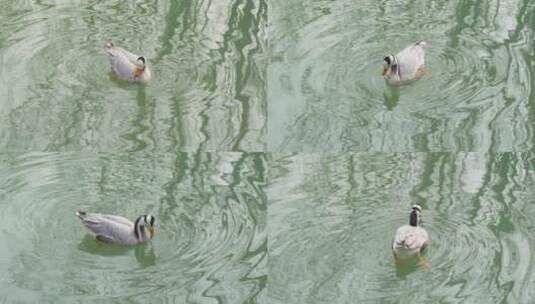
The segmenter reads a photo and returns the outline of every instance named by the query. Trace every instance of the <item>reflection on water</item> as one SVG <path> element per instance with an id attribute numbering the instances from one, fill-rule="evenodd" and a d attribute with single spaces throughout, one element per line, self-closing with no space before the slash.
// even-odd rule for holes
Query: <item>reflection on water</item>
<path id="1" fill-rule="evenodd" d="M 535 221 L 535 206 L 533 200 L 535 181 L 535 157 L 530 153 L 479 154 L 475 153 L 408 153 L 386 154 L 359 153 L 335 156 L 314 154 L 276 155 L 271 161 L 268 191 L 269 203 L 269 303 L 378 303 L 435 303 L 439 302 L 486 303 L 508 302 L 529 303 L 534 296 L 535 278 L 533 274 L 535 239 L 533 232 Z M 397 227 L 407 224 L 409 207 L 416 203 L 422 206 L 423 227 L 428 231 L 431 241 L 424 255 L 430 267 L 427 271 L 412 261 L 396 269 L 391 250 L 391 242 Z"/>
<path id="2" fill-rule="evenodd" d="M 410 279 L 410 274 L 411 274 L 417 271 L 431 271 L 431 265 L 426 264 L 426 267 L 422 266 L 422 263 L 417 260 L 418 259 L 413 258 L 402 261 L 395 267 L 396 276 L 400 279 Z"/>
<path id="3" fill-rule="evenodd" d="M 0 156 L 0 273 L 0 301 L 55 302 L 100 301 L 110 297 L 155 303 L 162 302 L 199 303 L 217 300 L 221 303 L 246 303 L 262 296 L 267 274 L 265 268 L 267 249 L 265 197 L 263 193 L 266 166 L 263 154 L 224 153 L 164 154 L 137 156 L 126 154 L 35 153 L 18 156 L 4 154 Z M 97 242 L 73 213 L 77 209 L 121 215 L 131 219 L 141 214 L 150 213 L 156 216 L 158 222 L 155 238 L 147 245 L 124 247 Z"/>
<path id="4" fill-rule="evenodd" d="M 533 88 L 534 59 L 533 44 L 535 29 L 534 6 L 532 1 L 522 0 L 506 1 L 386 1 L 364 0 L 358 2 L 343 0 L 339 1 L 271 1 L 269 11 L 270 47 L 268 121 L 268 150 L 297 152 L 344 151 L 524 151 L 531 148 Z M 423 38 L 430 46 L 426 52 L 426 64 L 432 75 L 393 92 L 380 77 L 380 66 L 385 55 L 398 52 L 406 46 Z"/>
<path id="5" fill-rule="evenodd" d="M 400 97 L 400 89 L 397 87 L 388 87 L 383 94 L 384 96 L 384 105 L 387 110 L 392 111 L 398 105 Z"/>
<path id="6" fill-rule="evenodd" d="M 533 153 L 497 153 L 501 151 L 530 150 L 532 144 L 535 7 L 530 0 L 445 1 L 347 1 L 269 1 L 269 30 L 266 0 L 174 1 L 0 1 L 0 196 L 0 302 L 101 302 L 105 300 L 156 303 L 438 303 L 528 303 L 535 298 L 534 249 L 535 205 L 533 201 L 535 183 Z M 155 240 L 142 246 L 122 247 L 96 242 L 73 214 L 76 209 L 122 215 L 132 219 L 141 214 L 153 213 L 159 222 Z M 400 88 L 386 86 L 378 73 L 382 58 L 422 38 L 428 42 L 427 65 L 433 76 Z M 407 209 L 415 202 L 423 207 L 424 225 L 432 239 L 425 256 L 430 268 L 424 269 L 414 261 L 395 267 L 390 246 L 396 228 L 407 223 Z M 153 72 L 153 81 L 147 86 L 126 83 L 111 77 L 103 46 L 109 40 L 147 58 Z M 393 154 L 313 154 L 313 152 L 379 151 Z M 398 153 L 405 151 L 481 151 L 489 153 Z M 299 151 L 297 155 L 283 155 L 276 151 Z"/>
<path id="7" fill-rule="evenodd" d="M 145 267 L 154 266 L 156 263 L 156 257 L 153 246 L 149 243 L 136 246 L 119 246 L 111 244 L 106 244 L 99 242 L 92 236 L 87 235 L 83 239 L 78 246 L 79 250 L 92 254 L 103 256 L 123 256 L 127 255 L 132 252 L 134 252 L 134 257 L 141 267 Z"/>
<path id="8" fill-rule="evenodd" d="M 137 1 L 133 3 L 121 1 L 92 1 L 80 3 L 57 1 L 51 3 L 0 0 L 0 62 L 0 144 L 12 151 L 61 151 L 74 150 L 107 151 L 207 151 L 222 150 L 263 151 L 265 127 L 264 87 L 266 2 L 262 1 Z M 147 87 L 110 80 L 108 62 L 102 46 L 109 40 L 147 58 L 153 72 L 153 81 Z"/>

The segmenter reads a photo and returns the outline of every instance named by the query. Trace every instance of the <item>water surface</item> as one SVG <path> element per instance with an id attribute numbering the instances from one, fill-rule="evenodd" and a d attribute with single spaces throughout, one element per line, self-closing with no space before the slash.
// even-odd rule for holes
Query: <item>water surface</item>
<path id="1" fill-rule="evenodd" d="M 500 154 L 460 153 L 405 153 L 387 154 L 357 153 L 334 156 L 311 154 L 283 155 L 274 156 L 270 168 L 268 219 L 269 257 L 268 285 L 269 303 L 514 303 L 530 303 L 535 296 L 535 236 L 535 203 L 534 199 L 535 173 L 535 159 L 532 154 L 510 153 Z M 397 227 L 408 223 L 411 205 L 416 203 L 422 206 L 423 227 L 430 233 L 431 243 L 425 255 L 430 267 L 428 272 L 411 264 L 396 269 L 391 252 L 391 242 Z"/>
<path id="2" fill-rule="evenodd" d="M 154 303 L 253 303 L 263 297 L 267 278 L 266 198 L 263 193 L 266 171 L 265 159 L 262 154 L 219 153 L 140 155 L 100 153 L 33 153 L 22 155 L 0 154 L 0 274 L 0 303 L 53 303 L 98 302 L 114 300 Z M 121 247 L 99 243 L 90 236 L 74 213 L 76 209 L 121 215 L 133 219 L 142 214 L 150 213 L 157 218 L 156 237 L 147 246 Z"/>
<path id="3" fill-rule="evenodd" d="M 378 1 L 374 0 L 310 1 L 276 1 L 270 1 L 269 20 L 270 64 L 268 70 L 268 150 L 273 151 L 311 152 L 332 151 L 369 151 L 390 152 L 423 151 L 523 151 L 532 148 L 535 59 L 534 43 L 535 31 L 535 3 L 529 0 L 497 1 Z M 423 39 L 430 45 L 426 55 L 426 64 L 431 75 L 411 85 L 399 88 L 387 87 L 380 76 L 380 66 L 385 55 L 397 52 L 410 44 Z"/>
<path id="4" fill-rule="evenodd" d="M 266 115 L 264 98 L 265 40 L 266 4 L 262 1 L 46 1 L 5 1 L 0 1 L 0 145 L 14 151 L 136 151 L 145 150 L 161 152 L 180 151 L 263 151 Z M 153 79 L 148 86 L 134 85 L 114 80 L 102 46 L 109 40 L 135 53 L 146 57 L 153 73 Z"/>

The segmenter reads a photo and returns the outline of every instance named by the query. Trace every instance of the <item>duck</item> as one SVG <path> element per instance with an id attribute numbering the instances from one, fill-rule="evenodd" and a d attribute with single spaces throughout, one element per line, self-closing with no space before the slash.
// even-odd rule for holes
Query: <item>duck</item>
<path id="1" fill-rule="evenodd" d="M 76 212 L 77 217 L 82 221 L 83 225 L 95 235 L 96 239 L 102 242 L 123 245 L 135 245 L 144 243 L 152 239 L 155 233 L 154 229 L 155 223 L 155 217 L 149 214 L 139 216 L 134 223 L 125 217 L 113 215 L 95 213 L 91 213 L 80 210 Z"/>
<path id="2" fill-rule="evenodd" d="M 427 73 L 425 67 L 425 50 L 427 43 L 422 40 L 408 46 L 395 55 L 391 54 L 386 56 L 382 65 L 382 72 L 381 74 L 388 84 L 396 86 L 403 85 L 419 79 L 422 75 Z"/>
<path id="3" fill-rule="evenodd" d="M 393 252 L 396 263 L 401 259 L 405 259 L 411 257 L 416 257 L 421 260 L 421 253 L 428 245 L 430 241 L 429 236 L 426 230 L 420 226 L 422 208 L 418 205 L 413 205 L 411 209 L 409 220 L 409 225 L 403 225 L 397 229 L 392 245 Z"/>
<path id="4" fill-rule="evenodd" d="M 148 83 L 151 78 L 151 72 L 148 66 L 147 66 L 145 57 L 136 55 L 120 47 L 115 46 L 112 42 L 108 42 L 104 47 L 109 59 L 112 72 L 120 79 L 130 82 Z"/>

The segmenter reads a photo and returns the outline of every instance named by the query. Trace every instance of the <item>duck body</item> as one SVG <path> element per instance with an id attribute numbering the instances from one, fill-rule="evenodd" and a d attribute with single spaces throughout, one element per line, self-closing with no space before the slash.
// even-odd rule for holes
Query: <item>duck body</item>
<path id="1" fill-rule="evenodd" d="M 425 49 L 428 44 L 424 41 L 419 41 L 411 45 L 410 45 L 395 55 L 389 55 L 384 58 L 385 63 L 383 66 L 383 72 L 382 74 L 388 84 L 397 86 L 407 84 L 420 78 L 425 72 Z"/>
<path id="2" fill-rule="evenodd" d="M 395 259 L 403 259 L 416 256 L 416 257 L 420 257 L 421 252 L 429 245 L 429 236 L 426 230 L 418 225 L 421 223 L 420 216 L 422 208 L 418 205 L 413 205 L 410 215 L 409 225 L 404 225 L 398 228 L 395 234 L 392 246 Z"/>
<path id="3" fill-rule="evenodd" d="M 145 63 L 145 58 L 134 54 L 120 47 L 115 46 L 112 42 L 106 43 L 105 49 L 110 62 L 111 69 L 118 78 L 126 81 L 133 82 L 148 83 L 151 78 L 151 71 Z"/>
<path id="4" fill-rule="evenodd" d="M 77 211 L 76 214 L 86 228 L 94 234 L 97 240 L 109 243 L 124 245 L 134 245 L 144 243 L 151 239 L 154 234 L 154 225 L 155 219 L 150 215 L 143 215 L 137 218 L 135 222 L 132 222 L 126 218 L 120 216 L 86 212 L 82 211 Z"/>
<path id="5" fill-rule="evenodd" d="M 416 227 L 408 225 L 403 225 L 397 229 L 393 243 L 392 249 L 396 257 L 402 259 L 411 257 L 419 255 L 424 248 L 428 245 L 429 237 L 427 231 L 421 227 Z"/>

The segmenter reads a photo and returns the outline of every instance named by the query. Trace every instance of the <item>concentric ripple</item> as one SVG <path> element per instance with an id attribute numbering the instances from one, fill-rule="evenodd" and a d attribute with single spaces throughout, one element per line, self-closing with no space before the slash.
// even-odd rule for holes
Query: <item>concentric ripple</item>
<path id="1" fill-rule="evenodd" d="M 382 151 L 458 151 L 519 150 L 531 145 L 529 141 L 530 126 L 526 101 L 532 98 L 531 66 L 529 54 L 535 25 L 522 17 L 529 13 L 516 4 L 506 11 L 484 6 L 488 14 L 478 14 L 482 8 L 460 3 L 419 1 L 407 3 L 393 2 L 362 1 L 356 6 L 348 1 L 329 2 L 323 1 L 299 5 L 276 1 L 272 6 L 270 22 L 273 34 L 273 52 L 269 76 L 269 145 L 272 150 L 295 151 L 342 151 L 349 150 Z M 407 46 L 419 40 L 427 41 L 426 58 L 427 74 L 418 81 L 403 87 L 388 86 L 380 75 L 382 60 L 387 54 L 395 54 Z M 489 36 L 489 23 L 509 19 L 511 13 L 520 20 L 513 23 L 505 22 L 506 28 L 495 28 L 499 35 Z M 506 125 L 514 118 L 515 123 Z"/>
<path id="2" fill-rule="evenodd" d="M 266 7 L 264 1 L 220 1 L 207 3 L 200 1 L 179 2 L 175 1 L 147 1 L 131 3 L 122 1 L 93 1 L 81 3 L 27 3 L 23 1 L 0 1 L 0 25 L 3 29 L 0 33 L 0 106 L 0 144 L 12 151 L 138 151 L 146 149 L 162 152 L 177 151 L 262 151 L 264 147 L 265 93 L 263 76 L 265 44 L 264 34 Z M 148 86 L 142 86 L 119 81 L 111 74 L 104 46 L 110 40 L 136 54 L 146 56 L 154 78 Z"/>
<path id="3" fill-rule="evenodd" d="M 244 303 L 256 298 L 265 287 L 266 277 L 264 266 L 266 254 L 265 215 L 265 200 L 262 194 L 264 182 L 264 161 L 262 155 L 234 153 L 223 154 L 136 156 L 121 154 L 83 154 L 48 153 L 17 156 L 2 155 L 0 169 L 0 223 L 0 269 L 4 275 L 0 280 L 1 300 L 34 302 L 49 301 L 97 301 L 110 298 L 123 299 L 148 300 L 152 303 L 174 301 L 185 302 L 203 302 L 216 297 L 222 303 Z M 148 244 L 131 248 L 101 244 L 91 237 L 73 213 L 76 209 L 123 215 L 132 219 L 142 214 L 152 213 L 158 219 L 155 239 Z"/>
<path id="4" fill-rule="evenodd" d="M 528 203 L 534 176 L 531 154 L 422 153 L 390 155 L 360 153 L 348 155 L 330 156 L 312 154 L 301 154 L 278 158 L 273 161 L 272 178 L 268 186 L 269 204 L 270 280 L 269 293 L 270 303 L 329 303 L 370 302 L 395 303 L 399 302 L 430 303 L 438 302 L 459 303 L 497 302 L 504 298 L 520 302 L 529 302 L 535 280 L 532 270 L 535 242 L 532 231 L 534 220 L 531 216 L 535 211 L 533 204 Z M 395 267 L 391 250 L 391 242 L 397 228 L 408 223 L 410 206 L 416 203 L 422 206 L 423 227 L 428 231 L 432 242 L 424 254 L 429 270 L 412 260 Z"/>

